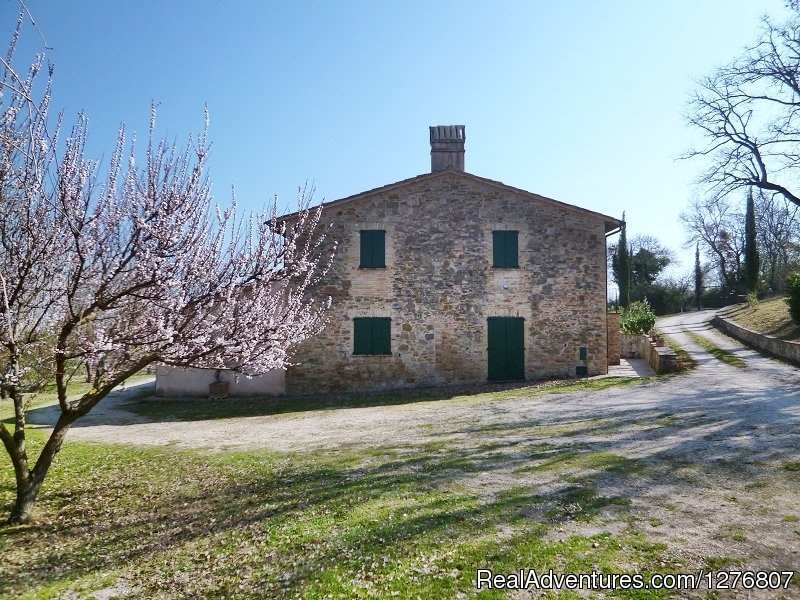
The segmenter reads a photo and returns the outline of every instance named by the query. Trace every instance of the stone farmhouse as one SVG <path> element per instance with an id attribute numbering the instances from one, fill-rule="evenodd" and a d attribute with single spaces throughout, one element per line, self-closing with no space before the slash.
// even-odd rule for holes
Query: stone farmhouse
<path id="1" fill-rule="evenodd" d="M 465 126 L 430 126 L 431 172 L 324 204 L 322 220 L 332 225 L 329 235 L 340 243 L 333 266 L 318 292 L 333 299 L 324 331 L 295 350 L 296 367 L 232 385 L 232 394 L 363 391 L 471 382 L 528 380 L 588 376 L 607 373 L 606 264 L 606 237 L 618 231 L 620 220 L 465 172 Z M 160 368 L 157 394 L 206 393 L 214 374 Z"/>

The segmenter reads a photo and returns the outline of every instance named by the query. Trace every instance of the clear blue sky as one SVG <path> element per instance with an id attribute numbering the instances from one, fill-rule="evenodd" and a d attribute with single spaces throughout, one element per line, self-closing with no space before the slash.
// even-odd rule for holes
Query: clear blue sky
<path id="1" fill-rule="evenodd" d="M 430 171 L 428 125 L 466 124 L 466 171 L 617 217 L 626 211 L 630 235 L 649 234 L 678 250 L 686 237 L 677 219 L 692 193 L 701 162 L 676 160 L 697 138 L 684 122 L 685 104 L 696 80 L 732 58 L 755 39 L 762 14 L 786 15 L 781 0 L 538 1 L 500 2 L 452 1 L 230 1 L 193 0 L 116 2 L 92 0 L 26 1 L 51 49 L 46 52 L 56 67 L 53 107 L 65 110 L 68 121 L 82 108 L 90 118 L 90 152 L 108 157 L 120 121 L 144 135 L 151 101 L 159 102 L 159 133 L 177 141 L 202 128 L 204 104 L 210 109 L 212 149 L 210 172 L 217 202 L 228 203 L 233 183 L 241 206 L 257 210 L 276 193 L 290 208 L 298 185 L 309 179 L 317 185 L 317 199 L 331 200 Z M 19 10 L 18 0 L 0 0 L 0 23 L 6 40 Z M 43 48 L 40 35 L 28 26 L 18 58 L 26 58 Z M 681 250 L 683 272 L 693 267 L 693 251 Z"/>

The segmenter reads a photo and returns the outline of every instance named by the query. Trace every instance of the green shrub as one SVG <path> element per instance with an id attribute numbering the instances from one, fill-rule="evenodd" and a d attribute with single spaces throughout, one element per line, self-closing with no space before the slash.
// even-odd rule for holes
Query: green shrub
<path id="1" fill-rule="evenodd" d="M 788 296 L 786 300 L 789 307 L 790 314 L 794 322 L 798 325 L 800 325 L 800 272 L 797 272 L 790 275 L 787 279 L 787 292 Z"/>
<path id="2" fill-rule="evenodd" d="M 653 327 L 656 320 L 656 316 L 652 310 L 647 300 L 631 303 L 628 309 L 624 311 L 621 324 L 621 328 L 624 333 L 641 334 L 649 332 Z"/>

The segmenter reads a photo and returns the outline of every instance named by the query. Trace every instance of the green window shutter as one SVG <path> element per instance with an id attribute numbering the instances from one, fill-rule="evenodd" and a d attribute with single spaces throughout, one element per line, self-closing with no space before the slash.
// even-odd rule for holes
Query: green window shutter
<path id="1" fill-rule="evenodd" d="M 513 268 L 519 268 L 518 255 L 518 231 L 508 231 L 506 234 L 506 267 Z"/>
<path id="2" fill-rule="evenodd" d="M 519 268 L 518 253 L 518 231 L 509 231 L 499 230 L 493 232 L 493 267 L 498 268 Z"/>
<path id="3" fill-rule="evenodd" d="M 370 320 L 365 318 L 354 318 L 354 354 L 371 354 L 372 342 Z"/>
<path id="4" fill-rule="evenodd" d="M 354 348 L 353 353 L 357 355 L 387 355 L 391 354 L 391 319 L 387 318 L 376 318 L 367 317 L 363 318 L 354 318 Z"/>
<path id="5" fill-rule="evenodd" d="M 390 318 L 373 318 L 372 343 L 373 354 L 381 354 L 386 355 L 391 354 L 390 331 Z"/>
<path id="6" fill-rule="evenodd" d="M 505 253 L 503 235 L 504 232 L 500 231 L 493 231 L 493 267 L 500 267 L 504 266 Z"/>
<path id="7" fill-rule="evenodd" d="M 360 268 L 383 268 L 386 266 L 385 259 L 385 231 L 381 230 L 360 230 Z"/>

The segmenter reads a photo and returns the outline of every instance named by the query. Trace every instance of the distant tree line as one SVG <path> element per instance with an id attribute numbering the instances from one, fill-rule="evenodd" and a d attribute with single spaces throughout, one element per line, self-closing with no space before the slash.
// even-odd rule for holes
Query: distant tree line
<path id="1" fill-rule="evenodd" d="M 675 253 L 656 238 L 648 235 L 636 235 L 628 243 L 627 224 L 623 224 L 618 242 L 610 245 L 608 251 L 612 278 L 619 288 L 619 296 L 616 304 L 624 310 L 634 303 L 647 301 L 655 314 L 667 314 L 681 311 L 691 304 L 691 290 L 688 278 L 671 278 L 663 276 L 664 270 L 675 261 Z"/>
<path id="2" fill-rule="evenodd" d="M 695 245 L 703 259 L 702 272 L 709 286 L 717 290 L 717 295 L 722 297 L 739 296 L 755 291 L 768 295 L 785 293 L 787 276 L 800 267 L 800 208 L 780 195 L 756 190 L 749 193 L 745 201 L 735 199 L 730 195 L 723 197 L 695 198 L 681 215 L 691 245 Z"/>

